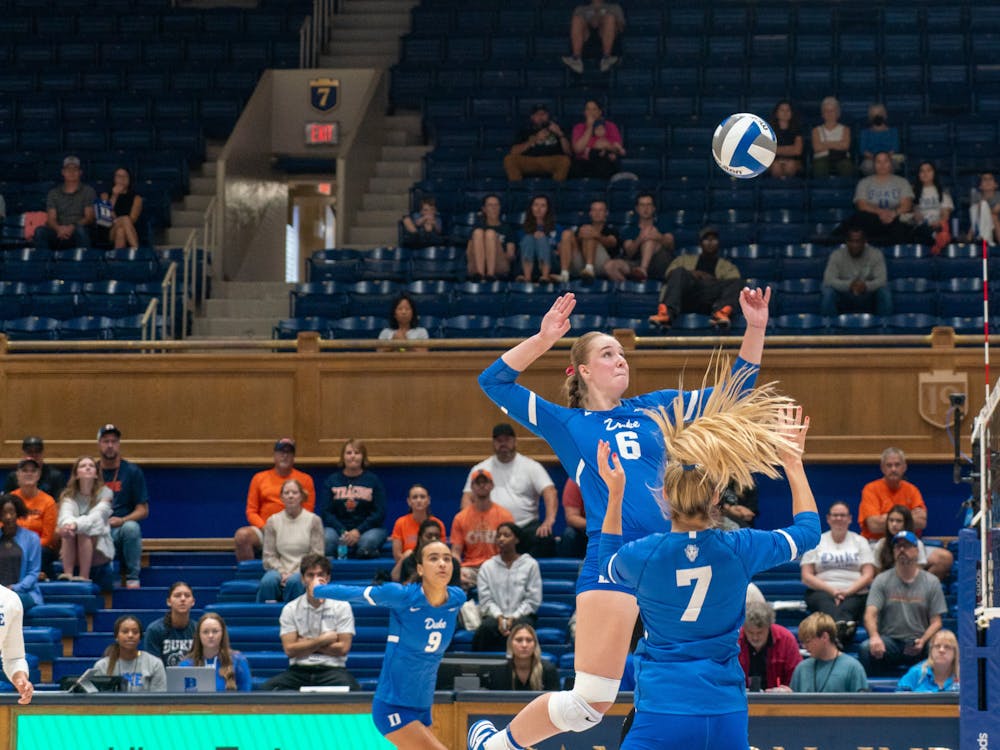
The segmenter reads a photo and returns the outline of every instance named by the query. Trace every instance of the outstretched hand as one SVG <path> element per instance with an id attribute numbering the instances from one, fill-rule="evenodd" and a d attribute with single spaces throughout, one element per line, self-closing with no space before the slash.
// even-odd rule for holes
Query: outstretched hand
<path id="1" fill-rule="evenodd" d="M 810 420 L 808 416 L 804 416 L 801 405 L 795 404 L 784 407 L 781 415 L 779 428 L 783 436 L 795 446 L 797 450 L 782 449 L 780 453 L 782 464 L 786 466 L 793 462 L 800 462 L 804 451 L 806 435 L 810 425 Z"/>
<path id="2" fill-rule="evenodd" d="M 569 320 L 576 303 L 575 296 L 571 291 L 558 297 L 543 318 L 540 326 L 539 333 L 544 339 L 555 342 L 567 333 L 571 327 Z"/>
<path id="3" fill-rule="evenodd" d="M 743 315 L 749 327 L 766 328 L 769 317 L 769 304 L 772 290 L 768 286 L 763 292 L 760 288 L 751 289 L 745 286 L 740 295 L 740 304 Z"/>
<path id="4" fill-rule="evenodd" d="M 597 462 L 600 475 L 608 487 L 609 493 L 609 499 L 619 499 L 623 498 L 626 477 L 617 453 L 611 454 L 610 443 L 601 439 L 598 443 L 597 456 Z M 609 456 L 611 461 L 609 465 Z"/>

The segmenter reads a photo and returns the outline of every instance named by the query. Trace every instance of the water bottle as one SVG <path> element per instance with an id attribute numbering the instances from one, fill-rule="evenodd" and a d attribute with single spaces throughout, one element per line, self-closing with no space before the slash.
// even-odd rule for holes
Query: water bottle
<path id="1" fill-rule="evenodd" d="M 337 559 L 344 560 L 348 558 L 348 546 L 343 542 L 339 542 L 337 549 Z"/>

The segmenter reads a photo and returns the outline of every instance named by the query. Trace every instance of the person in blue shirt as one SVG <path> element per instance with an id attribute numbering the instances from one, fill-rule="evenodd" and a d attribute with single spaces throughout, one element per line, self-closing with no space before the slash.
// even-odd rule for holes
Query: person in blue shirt
<path id="1" fill-rule="evenodd" d="M 414 554 L 420 581 L 408 584 L 389 583 L 365 587 L 334 584 L 312 585 L 312 595 L 317 598 L 346 601 L 357 604 L 391 608 L 385 657 L 372 704 L 372 719 L 378 731 L 401 750 L 424 748 L 447 750 L 430 729 L 432 722 L 431 711 L 438 667 L 454 633 L 458 613 L 467 598 L 462 588 L 448 585 L 454 571 L 451 550 L 442 541 L 432 541 L 417 548 Z"/>
<path id="2" fill-rule="evenodd" d="M 109 523 L 117 557 L 121 560 L 127 588 L 139 588 L 142 551 L 142 537 L 139 523 L 149 516 L 149 501 L 144 474 L 139 466 L 122 458 L 120 454 L 121 430 L 113 424 L 106 424 L 98 430 L 98 444 L 101 456 L 100 461 L 101 478 L 105 486 L 113 492 L 112 512 Z"/>
<path id="3" fill-rule="evenodd" d="M 547 401 L 515 382 L 521 373 L 568 332 L 576 298 L 570 292 L 559 297 L 544 317 L 538 333 L 515 346 L 482 373 L 478 380 L 485 393 L 508 415 L 549 443 L 567 473 L 581 487 L 587 523 L 588 549 L 577 585 L 576 679 L 572 690 L 539 696 L 517 715 L 506 730 L 486 740 L 486 750 L 510 750 L 538 743 L 563 731 L 585 731 L 597 724 L 616 699 L 638 610 L 632 589 L 599 575 L 598 549 L 607 502 L 607 488 L 594 461 L 594 447 L 600 439 L 612 442 L 630 479 L 623 511 L 623 532 L 626 542 L 671 528 L 654 496 L 663 481 L 664 441 L 658 424 L 649 413 L 680 399 L 682 420 L 695 419 L 711 391 L 701 388 L 692 391 L 662 390 L 627 398 L 623 395 L 629 386 L 629 366 L 619 341 L 596 331 L 580 336 L 572 348 L 565 386 L 569 409 Z M 740 303 L 748 326 L 732 371 L 746 373 L 742 386 L 752 387 L 762 355 L 771 290 L 743 289 Z"/>
<path id="4" fill-rule="evenodd" d="M 224 619 L 216 613 L 206 612 L 198 621 L 190 655 L 181 661 L 179 666 L 210 666 L 215 669 L 216 679 L 216 690 L 220 692 L 229 691 L 248 692 L 252 690 L 252 678 L 248 661 L 242 653 L 231 648 L 227 629 Z"/>
<path id="5" fill-rule="evenodd" d="M 673 421 L 663 409 L 658 416 L 668 453 L 660 498 L 669 509 L 673 528 L 623 545 L 622 507 L 626 478 L 620 459 L 606 440 L 598 443 L 597 463 L 609 490 L 609 504 L 602 528 L 601 569 L 610 581 L 634 587 L 646 631 L 636 650 L 635 720 L 621 747 L 625 750 L 709 747 L 748 749 L 745 678 L 738 659 L 737 634 L 744 616 L 746 589 L 754 574 L 790 560 L 819 543 L 820 527 L 816 504 L 801 461 L 809 421 L 799 408 L 770 385 L 745 391 L 746 373 L 726 374 L 715 387 L 699 418 L 688 424 L 681 419 L 684 404 L 679 397 L 672 406 Z M 731 482 L 742 488 L 751 483 L 756 472 L 775 479 L 781 466 L 791 488 L 794 525 L 773 531 L 749 529 L 728 532 L 718 528 L 720 494 Z"/>
<path id="6" fill-rule="evenodd" d="M 4 494 L 0 499 L 0 583 L 18 595 L 22 603 L 23 611 L 27 612 L 37 604 L 44 603 L 39 585 L 39 575 L 41 571 L 41 546 L 38 534 L 18 525 L 18 519 L 26 517 L 29 512 L 22 498 L 12 494 Z"/>
<path id="7" fill-rule="evenodd" d="M 959 647 L 956 636 L 951 630 L 941 629 L 931 639 L 928 651 L 929 655 L 927 660 L 912 666 L 897 683 L 896 692 L 957 692 L 959 688 Z"/>

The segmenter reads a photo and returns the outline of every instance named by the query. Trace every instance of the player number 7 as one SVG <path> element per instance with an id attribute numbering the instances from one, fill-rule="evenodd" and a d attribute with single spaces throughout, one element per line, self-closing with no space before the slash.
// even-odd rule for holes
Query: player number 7
<path id="1" fill-rule="evenodd" d="M 681 617 L 681 622 L 694 622 L 699 618 L 712 576 L 712 566 L 701 566 L 696 568 L 684 569 L 677 569 L 676 574 L 676 582 L 678 587 L 695 585 L 687 607 Z"/>

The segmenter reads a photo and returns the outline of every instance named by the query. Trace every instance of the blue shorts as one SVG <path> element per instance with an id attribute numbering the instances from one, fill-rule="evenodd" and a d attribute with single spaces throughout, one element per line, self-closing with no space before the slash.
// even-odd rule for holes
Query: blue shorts
<path id="1" fill-rule="evenodd" d="M 630 587 L 609 582 L 606 576 L 601 575 L 598 551 L 601 536 L 600 532 L 588 532 L 588 543 L 585 558 L 577 581 L 576 590 L 577 595 L 587 591 L 595 590 L 604 591 L 616 591 L 634 595 L 634 590 Z M 625 542 L 634 540 L 631 538 L 626 538 Z"/>
<path id="2" fill-rule="evenodd" d="M 384 736 L 401 729 L 414 721 L 418 721 L 429 728 L 432 724 L 431 709 L 418 709 L 393 705 L 374 699 L 372 703 L 372 718 L 377 730 Z"/>
<path id="3" fill-rule="evenodd" d="M 651 713 L 637 710 L 631 728 L 620 746 L 621 750 L 710 750 L 720 747 L 729 750 L 748 750 L 748 712 L 744 710 L 725 714 L 711 715 L 684 715 Z"/>

